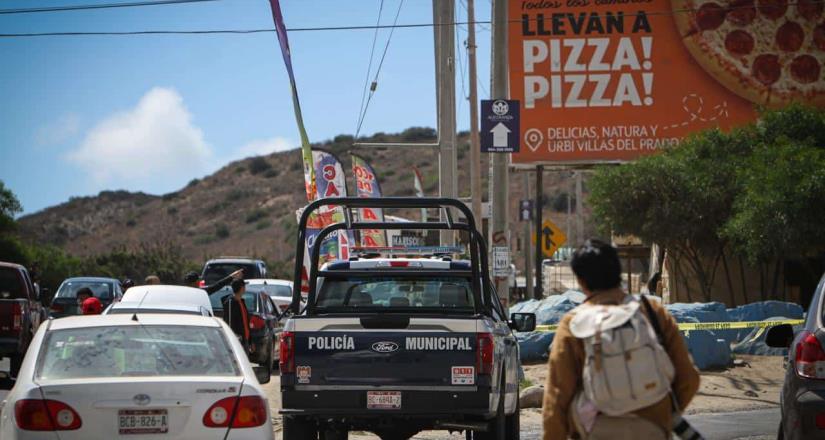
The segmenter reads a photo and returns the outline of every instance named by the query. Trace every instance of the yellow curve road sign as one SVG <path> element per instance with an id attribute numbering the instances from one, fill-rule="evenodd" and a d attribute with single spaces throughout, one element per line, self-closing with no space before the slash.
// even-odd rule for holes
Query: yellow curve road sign
<path id="1" fill-rule="evenodd" d="M 536 239 L 540 240 L 542 254 L 547 258 L 551 258 L 561 246 L 566 243 L 567 237 L 561 229 L 550 220 L 545 220 L 542 225 L 542 227 L 534 238 L 534 243 Z"/>

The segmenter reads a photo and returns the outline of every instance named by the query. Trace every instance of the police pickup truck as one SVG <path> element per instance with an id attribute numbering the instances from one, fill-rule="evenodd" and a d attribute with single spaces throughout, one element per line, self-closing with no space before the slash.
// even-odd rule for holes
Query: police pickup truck
<path id="1" fill-rule="evenodd" d="M 535 329 L 535 314 L 518 314 L 508 317 L 489 278 L 483 237 L 474 227 L 472 215 L 463 203 L 450 199 L 404 198 L 364 199 L 342 198 L 318 200 L 308 206 L 301 217 L 297 255 L 303 255 L 310 211 L 329 205 L 344 207 L 346 221 L 328 226 L 311 237 L 309 283 L 309 298 L 302 312 L 299 308 L 302 261 L 297 261 L 292 316 L 286 323 L 280 339 L 280 362 L 284 439 L 346 439 L 350 430 L 372 431 L 383 440 L 405 440 L 421 431 L 436 429 L 465 432 L 468 439 L 519 439 L 519 353 L 513 330 L 528 331 Z M 355 258 L 327 263 L 317 270 L 322 240 L 340 230 L 411 229 L 445 229 L 461 231 L 469 246 L 469 260 L 455 260 L 441 255 L 409 258 Z M 447 222 L 437 223 L 371 223 L 351 222 L 350 210 L 362 208 L 423 208 L 444 209 Z M 459 210 L 466 221 L 452 221 L 451 209 Z"/>

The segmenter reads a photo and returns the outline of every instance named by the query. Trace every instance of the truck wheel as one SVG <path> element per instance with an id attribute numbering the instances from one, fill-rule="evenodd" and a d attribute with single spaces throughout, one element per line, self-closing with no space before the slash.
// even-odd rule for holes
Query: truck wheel
<path id="1" fill-rule="evenodd" d="M 18 375 L 21 368 L 24 355 L 20 353 L 16 353 L 10 357 L 10 370 L 9 374 L 11 377 L 16 379 Z"/>
<path id="2" fill-rule="evenodd" d="M 299 417 L 284 417 L 283 426 L 283 438 L 291 440 L 318 440 L 318 433 L 317 426 L 307 419 Z"/>
<path id="3" fill-rule="evenodd" d="M 497 412 L 495 417 L 489 424 L 489 428 L 487 432 L 474 432 L 473 439 L 476 440 L 512 440 L 507 435 L 507 418 L 505 414 L 505 383 L 502 383 L 500 397 Z"/>
<path id="4" fill-rule="evenodd" d="M 520 405 L 519 400 L 517 395 L 516 397 L 516 404 L 515 411 L 512 415 L 506 416 L 506 424 L 507 440 L 520 440 Z"/>

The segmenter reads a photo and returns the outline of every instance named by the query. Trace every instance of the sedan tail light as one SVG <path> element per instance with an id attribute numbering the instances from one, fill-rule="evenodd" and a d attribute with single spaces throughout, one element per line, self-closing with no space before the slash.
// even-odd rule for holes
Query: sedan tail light
<path id="1" fill-rule="evenodd" d="M 283 332 L 280 334 L 279 351 L 279 366 L 281 373 L 295 373 L 295 337 L 293 332 Z"/>
<path id="2" fill-rule="evenodd" d="M 220 428 L 229 427 L 231 422 L 231 428 L 248 428 L 261 426 L 266 422 L 267 414 L 266 402 L 259 396 L 244 396 L 240 397 L 230 397 L 222 399 L 211 406 L 203 416 L 203 422 L 204 426 L 212 428 Z"/>
<path id="3" fill-rule="evenodd" d="M 816 336 L 808 330 L 802 333 L 800 339 L 795 348 L 795 365 L 796 371 L 799 376 L 804 378 L 821 379 L 825 379 L 825 352 Z"/>
<path id="4" fill-rule="evenodd" d="M 21 429 L 32 431 L 59 431 L 78 430 L 82 425 L 82 420 L 76 411 L 65 403 L 54 400 L 30 399 L 24 399 L 16 402 L 14 407 L 17 426 Z"/>
<path id="5" fill-rule="evenodd" d="M 250 329 L 254 330 L 261 329 L 265 328 L 266 324 L 264 320 L 259 316 L 255 315 L 252 315 L 249 321 L 249 325 Z"/>

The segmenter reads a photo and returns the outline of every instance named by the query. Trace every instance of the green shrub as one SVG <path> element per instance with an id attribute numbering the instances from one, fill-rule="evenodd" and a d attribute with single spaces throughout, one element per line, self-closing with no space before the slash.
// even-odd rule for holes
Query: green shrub
<path id="1" fill-rule="evenodd" d="M 216 225 L 215 232 L 216 237 L 220 239 L 224 239 L 229 237 L 230 235 L 230 230 L 228 226 L 224 223 L 220 223 Z"/>
<path id="2" fill-rule="evenodd" d="M 246 217 L 245 221 L 247 224 L 256 222 L 266 217 L 267 215 L 266 211 L 265 211 L 261 209 L 256 209 L 254 210 L 249 212 Z"/>
<path id="3" fill-rule="evenodd" d="M 264 157 L 258 156 L 251 159 L 249 163 L 249 170 L 251 174 L 255 175 L 269 170 L 273 167 L 271 165 Z"/>

